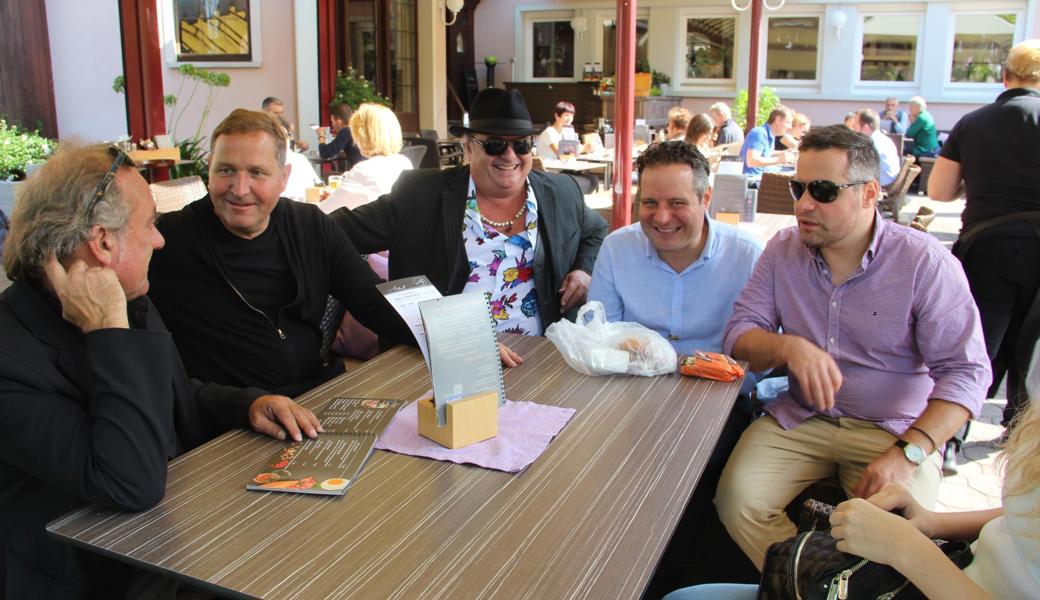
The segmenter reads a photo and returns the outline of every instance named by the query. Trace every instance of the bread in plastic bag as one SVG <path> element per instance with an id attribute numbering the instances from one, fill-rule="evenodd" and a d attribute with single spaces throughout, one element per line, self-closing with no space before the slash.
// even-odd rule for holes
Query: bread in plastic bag
<path id="1" fill-rule="evenodd" d="M 654 376 L 674 372 L 677 364 L 677 354 L 668 341 L 656 332 L 637 323 L 625 322 L 607 323 L 603 303 L 592 301 L 583 306 L 578 312 L 576 322 L 562 320 L 549 326 L 545 334 L 561 354 L 570 367 L 586 375 L 625 374 L 645 376 Z"/>

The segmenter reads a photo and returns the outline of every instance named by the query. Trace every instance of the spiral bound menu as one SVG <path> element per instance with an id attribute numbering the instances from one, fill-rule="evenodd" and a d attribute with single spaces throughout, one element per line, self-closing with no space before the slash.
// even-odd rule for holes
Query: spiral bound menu
<path id="1" fill-rule="evenodd" d="M 504 404 L 505 396 L 503 375 L 495 326 L 487 294 L 479 291 L 420 302 L 419 307 L 429 348 L 429 363 L 439 426 L 445 425 L 445 407 L 447 403 L 486 391 L 496 391 L 499 407 Z"/>

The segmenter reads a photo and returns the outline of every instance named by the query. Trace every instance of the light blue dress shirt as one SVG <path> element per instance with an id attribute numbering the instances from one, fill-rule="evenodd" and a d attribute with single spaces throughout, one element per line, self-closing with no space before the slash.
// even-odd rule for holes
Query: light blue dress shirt
<path id="1" fill-rule="evenodd" d="M 607 321 L 636 322 L 656 331 L 669 340 L 679 354 L 700 350 L 722 352 L 722 331 L 732 314 L 734 302 L 750 277 L 763 246 L 755 237 L 733 226 L 707 218 L 708 236 L 701 256 L 679 274 L 660 258 L 638 223 L 613 231 L 604 241 L 597 258 L 589 290 L 589 299 L 604 303 Z"/>

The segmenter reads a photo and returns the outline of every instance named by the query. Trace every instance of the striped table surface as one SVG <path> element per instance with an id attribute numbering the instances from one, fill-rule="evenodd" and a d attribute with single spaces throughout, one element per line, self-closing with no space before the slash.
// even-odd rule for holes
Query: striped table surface
<path id="1" fill-rule="evenodd" d="M 577 412 L 544 454 L 522 473 L 513 474 L 377 451 L 344 497 L 246 491 L 244 485 L 281 443 L 246 430 L 231 431 L 171 462 L 164 501 L 150 511 L 129 514 L 89 506 L 50 523 L 47 530 L 66 541 L 143 567 L 182 577 L 225 596 L 277 598 L 555 598 L 638 598 L 651 577 L 717 440 L 741 384 L 692 379 L 675 374 L 653 378 L 622 376 L 585 377 L 569 368 L 545 338 L 503 337 L 526 361 L 505 375 L 508 398 L 576 408 Z M 336 395 L 414 398 L 429 388 L 429 375 L 417 349 L 398 347 L 297 399 L 314 410 Z"/>

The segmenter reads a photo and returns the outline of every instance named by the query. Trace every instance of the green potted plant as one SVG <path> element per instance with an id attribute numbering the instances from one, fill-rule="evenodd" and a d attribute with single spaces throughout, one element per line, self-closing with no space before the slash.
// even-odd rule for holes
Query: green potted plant
<path id="1" fill-rule="evenodd" d="M 665 73 L 651 69 L 652 81 L 651 96 L 657 96 L 668 95 L 669 87 L 671 81 L 669 75 Z"/>
<path id="2" fill-rule="evenodd" d="M 776 108 L 781 105 L 781 100 L 774 89 L 769 87 L 763 87 L 759 89 L 757 112 L 755 126 L 764 124 L 767 120 L 770 113 Z M 739 91 L 733 103 L 733 118 L 737 124 L 743 126 L 747 121 L 748 91 L 745 89 Z"/>
<path id="3" fill-rule="evenodd" d="M 369 81 L 352 67 L 348 67 L 347 72 L 337 71 L 336 78 L 335 93 L 333 101 L 339 103 L 344 103 L 355 109 L 363 103 L 374 103 L 391 106 L 390 100 L 377 92 Z"/>
<path id="4" fill-rule="evenodd" d="M 31 165 L 41 163 L 49 156 L 55 143 L 39 135 L 37 131 L 29 131 L 8 123 L 0 117 L 0 208 L 6 215 L 10 215 L 14 200 L 15 192 L 25 178 Z"/>

